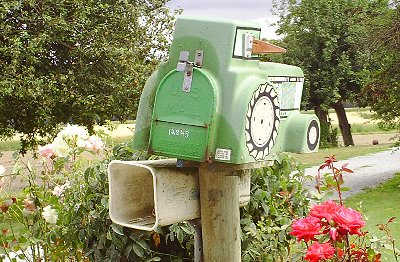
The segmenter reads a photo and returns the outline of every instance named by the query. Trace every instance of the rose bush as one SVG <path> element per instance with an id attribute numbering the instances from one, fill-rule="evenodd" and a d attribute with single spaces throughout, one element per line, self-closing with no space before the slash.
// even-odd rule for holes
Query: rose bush
<path id="1" fill-rule="evenodd" d="M 373 250 L 361 249 L 354 244 L 349 244 L 351 235 L 363 236 L 367 233 L 360 230 L 365 224 L 360 213 L 344 206 L 337 204 L 333 200 L 329 200 L 322 204 L 313 206 L 309 215 L 305 218 L 297 220 L 292 224 L 292 230 L 289 234 L 295 236 L 298 241 L 312 242 L 312 245 L 307 249 L 306 260 L 315 261 L 319 261 L 325 259 L 333 258 L 336 252 L 329 251 L 337 249 L 337 259 L 340 258 L 344 261 L 360 261 L 358 260 L 353 260 L 355 256 L 359 259 L 361 254 L 362 259 L 374 259 L 370 261 L 377 261 L 380 255 L 375 254 Z M 321 252 L 320 257 L 317 253 Z"/>
<path id="2" fill-rule="evenodd" d="M 111 159 L 140 160 L 154 158 L 133 150 L 129 144 L 119 144 L 110 150 L 103 141 L 108 141 L 110 132 L 103 128 L 95 129 L 96 135 L 90 135 L 85 128 L 74 125 L 66 125 L 51 143 L 38 147 L 37 155 L 39 159 L 35 161 L 35 165 L 21 160 L 18 156 L 12 171 L 7 174 L 12 180 L 19 179 L 29 182 L 22 192 L 6 190 L 11 181 L 6 182 L 3 176 L 5 169 L 0 166 L 0 178 L 2 191 L 0 195 L 0 261 L 5 258 L 11 260 L 18 258 L 27 261 L 159 261 L 163 259 L 185 258 L 190 260 L 193 244 L 193 232 L 187 224 L 183 223 L 159 229 L 155 232 L 145 232 L 128 229 L 112 223 L 108 214 L 108 189 L 107 166 Z"/>
<path id="3" fill-rule="evenodd" d="M 16 162 L 9 176 L 13 179 L 19 179 L 29 182 L 22 192 L 5 191 L 6 183 L 4 177 L 5 170 L 3 166 L 0 167 L 0 190 L 4 189 L 0 196 L 0 218 L 2 230 L 0 237 L 0 259 L 6 257 L 11 260 L 17 257 L 28 261 L 47 260 L 63 260 L 68 259 L 79 260 L 83 257 L 82 250 L 82 239 L 69 239 L 69 217 L 74 215 L 66 208 L 70 203 L 65 202 L 66 196 L 71 194 L 70 187 L 82 187 L 82 178 L 87 165 L 94 164 L 98 160 L 92 156 L 100 153 L 104 154 L 105 145 L 100 137 L 96 135 L 90 136 L 86 128 L 75 125 L 68 125 L 58 133 L 52 143 L 38 147 L 39 165 L 35 166 L 28 161 L 26 163 L 17 157 Z"/>
<path id="4" fill-rule="evenodd" d="M 346 207 L 343 203 L 341 188 L 344 182 L 343 177 L 344 172 L 352 173 L 353 171 L 347 168 L 347 163 L 340 168 L 334 167 L 335 158 L 331 155 L 319 169 L 317 177 L 317 188 L 320 193 L 324 190 L 333 190 L 337 191 L 339 199 L 339 204 L 332 200 L 328 200 L 320 204 L 316 204 L 311 208 L 307 217 L 295 220 L 292 224 L 292 230 L 289 234 L 295 236 L 297 240 L 305 243 L 307 248 L 304 260 L 313 262 L 324 261 L 362 261 L 366 262 L 371 261 L 375 262 L 380 261 L 381 255 L 378 251 L 374 249 L 369 241 L 368 234 L 362 229 L 366 224 L 360 212 Z M 331 173 L 321 175 L 321 171 L 325 168 L 331 169 Z"/>

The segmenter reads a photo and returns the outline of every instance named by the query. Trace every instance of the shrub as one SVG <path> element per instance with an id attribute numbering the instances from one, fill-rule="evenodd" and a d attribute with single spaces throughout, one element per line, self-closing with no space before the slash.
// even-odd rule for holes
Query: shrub
<path id="1" fill-rule="evenodd" d="M 133 150 L 130 144 L 119 144 L 109 151 L 98 137 L 89 136 L 86 128 L 68 125 L 65 129 L 61 130 L 52 143 L 38 148 L 41 164 L 38 168 L 18 160 L 19 165 L 15 165 L 15 176 L 24 176 L 29 183 L 22 193 L 16 195 L 3 193 L 0 200 L 2 210 L 0 218 L 8 223 L 2 224 L 3 233 L 0 238 L 4 256 L 12 257 L 11 252 L 19 251 L 21 258 L 31 261 L 41 258 L 50 261 L 64 260 L 77 261 L 189 261 L 193 260 L 194 231 L 188 223 L 184 222 L 167 227 L 159 228 L 154 232 L 145 232 L 122 227 L 111 222 L 108 212 L 108 190 L 107 167 L 111 159 L 142 160 L 156 157 Z M 283 259 L 288 256 L 294 238 L 288 234 L 290 224 L 293 219 L 304 215 L 308 209 L 307 192 L 301 186 L 305 178 L 297 161 L 284 155 L 274 166 L 252 170 L 251 200 L 249 204 L 241 209 L 242 243 L 243 261 Z M 21 163 L 28 170 L 24 173 Z M 292 173 L 293 168 L 298 171 Z"/>
<path id="2" fill-rule="evenodd" d="M 65 129 L 61 130 L 52 143 L 38 148 L 41 163 L 38 169 L 32 166 L 30 162 L 24 163 L 21 159 L 17 159 L 12 176 L 26 180 L 29 184 L 23 191 L 22 195 L 3 191 L 0 197 L 0 214 L 2 230 L 0 237 L 1 251 L 0 259 L 6 257 L 10 259 L 18 257 L 27 261 L 43 260 L 48 261 L 156 261 L 189 257 L 192 244 L 191 236 L 193 230 L 185 223 L 159 229 L 155 232 L 144 232 L 121 227 L 110 220 L 108 212 L 108 187 L 107 168 L 109 161 L 115 157 L 131 160 L 140 160 L 149 157 L 138 152 L 131 150 L 129 145 L 117 145 L 113 151 L 114 155 L 109 152 L 100 138 L 96 136 L 89 136 L 86 128 L 69 124 Z M 6 187 L 3 175 L 4 169 L 0 168 L 1 183 L 0 188 Z"/>
<path id="3" fill-rule="evenodd" d="M 321 122 L 321 133 L 320 146 L 321 148 L 325 148 L 338 147 L 338 128 L 333 128 L 330 122 Z"/>
<path id="4" fill-rule="evenodd" d="M 290 253 L 290 247 L 293 243 L 293 238 L 288 234 L 290 230 L 290 224 L 294 218 L 305 215 L 308 210 L 309 199 L 307 190 L 301 186 L 306 178 L 299 162 L 287 155 L 282 155 L 280 160 L 270 167 L 253 170 L 252 174 L 251 197 L 250 203 L 241 210 L 242 238 L 242 261 L 283 261 Z"/>

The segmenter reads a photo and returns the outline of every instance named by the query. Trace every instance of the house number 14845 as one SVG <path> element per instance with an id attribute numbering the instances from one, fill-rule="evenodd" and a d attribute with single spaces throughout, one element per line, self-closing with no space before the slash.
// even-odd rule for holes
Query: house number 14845
<path id="1" fill-rule="evenodd" d="M 181 129 L 170 129 L 172 128 L 168 129 L 168 134 L 171 136 L 182 136 L 186 138 L 190 137 L 189 136 L 189 131 L 185 131 Z"/>

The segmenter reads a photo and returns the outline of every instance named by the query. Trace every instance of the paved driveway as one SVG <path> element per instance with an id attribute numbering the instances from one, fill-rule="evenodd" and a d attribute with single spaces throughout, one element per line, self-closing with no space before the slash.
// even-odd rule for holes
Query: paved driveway
<path id="1" fill-rule="evenodd" d="M 343 192 L 343 198 L 360 192 L 364 189 L 368 188 L 372 188 L 394 177 L 395 173 L 400 173 L 400 150 L 389 149 L 389 150 L 364 156 L 355 157 L 347 160 L 339 161 L 335 163 L 335 167 L 341 167 L 343 164 L 348 163 L 348 168 L 353 170 L 355 173 L 344 173 L 344 179 L 345 182 L 344 187 L 351 187 L 350 191 Z M 307 168 L 304 173 L 314 176 L 317 175 L 319 166 Z M 314 189 L 315 183 L 310 182 L 305 185 L 311 189 Z M 327 173 L 331 170 L 325 168 L 323 173 Z"/>

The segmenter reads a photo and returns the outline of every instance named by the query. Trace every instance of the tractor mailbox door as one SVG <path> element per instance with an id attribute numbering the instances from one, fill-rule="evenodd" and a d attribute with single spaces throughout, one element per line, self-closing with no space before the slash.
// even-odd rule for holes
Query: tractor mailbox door
<path id="1" fill-rule="evenodd" d="M 188 80 L 187 72 L 173 71 L 166 75 L 161 82 L 157 91 L 154 105 L 150 138 L 150 144 L 149 153 L 156 154 L 182 159 L 200 161 L 205 161 L 210 157 L 210 153 L 209 145 L 213 115 L 215 111 L 215 86 L 210 77 L 203 69 L 193 68 L 192 74 Z"/>

